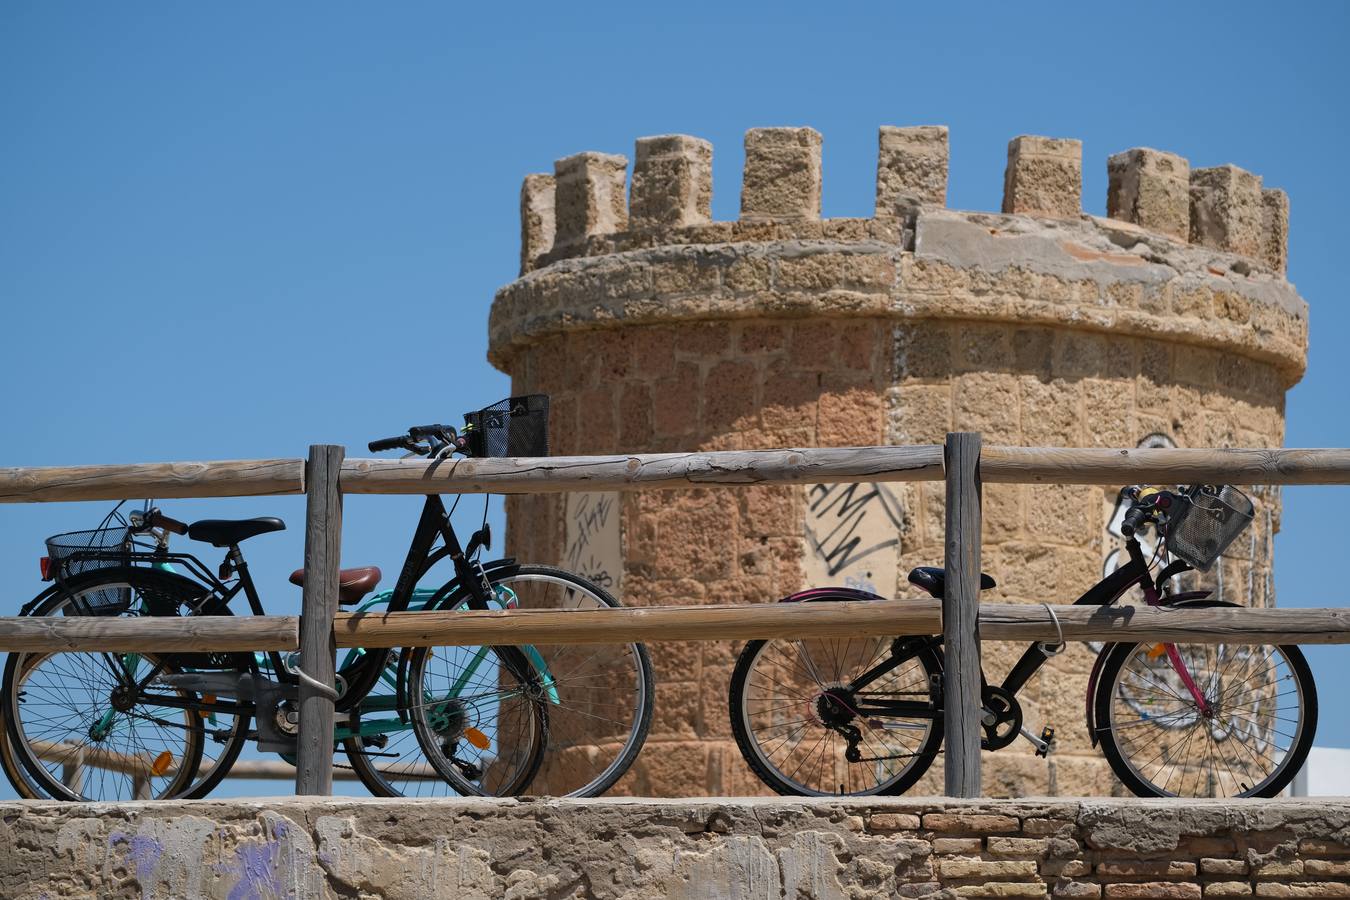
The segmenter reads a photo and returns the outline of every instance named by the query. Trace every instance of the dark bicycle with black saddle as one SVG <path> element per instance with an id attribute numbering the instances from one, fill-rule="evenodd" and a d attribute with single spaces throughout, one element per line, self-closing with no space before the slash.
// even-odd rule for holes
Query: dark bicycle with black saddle
<path id="1" fill-rule="evenodd" d="M 1087 730 L 1125 786 L 1139 796 L 1274 797 L 1290 782 L 1308 756 L 1317 723 L 1317 691 L 1304 655 L 1293 645 L 1109 643 L 1100 650 L 1086 690 Z M 766 784 L 781 794 L 824 795 L 899 794 L 917 783 L 939 753 L 943 738 L 943 642 L 940 636 L 752 641 L 737 661 L 730 687 L 731 724 L 744 759 Z M 1207 571 L 1252 519 L 1251 500 L 1231 486 L 1197 486 L 1171 490 L 1134 486 L 1121 492 L 1126 510 L 1120 525 L 1129 560 L 1076 600 L 1078 605 L 1103 606 L 1117 603 L 1138 587 L 1146 604 L 1172 607 L 1235 606 L 1209 598 L 1209 591 L 1173 592 L 1174 577 L 1193 569 Z M 1025 736 L 1042 756 L 1051 751 L 1055 731 L 1047 725 L 1039 735 L 1025 728 L 1018 693 L 1047 660 L 1063 650 L 1063 641 L 1030 645 L 999 686 L 982 681 L 983 748 L 996 751 Z M 840 588 L 823 588 L 792 595 L 782 602 L 866 602 L 880 599 L 871 593 Z M 938 599 L 944 596 L 944 570 L 923 566 L 910 572 L 909 581 Z M 1136 534 L 1144 525 L 1154 525 L 1161 539 L 1153 562 L 1163 566 L 1155 575 Z M 993 578 L 981 574 L 981 589 L 995 587 Z"/>
<path id="2" fill-rule="evenodd" d="M 335 739 L 362 782 L 377 796 L 517 795 L 531 793 L 593 797 L 613 784 L 629 766 L 645 739 L 651 716 L 652 670 L 644 647 L 631 644 L 611 647 L 427 647 L 349 651 L 338 665 Z M 29 796 L 100 800 L 205 796 L 227 774 L 248 741 L 293 760 L 297 729 L 298 654 L 149 653 L 14 653 L 6 661 L 0 704 L 7 739 L 0 759 L 19 792 Z M 21 611 L 25 615 L 173 616 L 231 615 L 230 603 L 242 593 L 253 616 L 265 611 L 240 547 L 244 541 L 285 527 L 280 519 L 205 520 L 186 525 L 150 508 L 125 522 L 50 539 L 47 572 L 56 582 Z M 428 494 L 395 588 L 366 599 L 382 575 L 375 566 L 341 570 L 340 604 L 369 611 L 617 607 L 605 590 L 562 569 L 507 560 L 478 561 L 492 539 L 486 523 L 462 546 L 441 497 Z M 369 445 L 372 452 L 399 448 L 418 456 L 541 456 L 547 453 L 547 397 L 515 397 L 467 416 L 464 429 L 429 424 Z M 167 549 L 173 533 L 226 550 L 215 573 L 195 556 Z M 449 559 L 455 576 L 434 590 L 416 587 L 434 565 Z M 297 570 L 290 581 L 302 586 L 305 572 Z"/>

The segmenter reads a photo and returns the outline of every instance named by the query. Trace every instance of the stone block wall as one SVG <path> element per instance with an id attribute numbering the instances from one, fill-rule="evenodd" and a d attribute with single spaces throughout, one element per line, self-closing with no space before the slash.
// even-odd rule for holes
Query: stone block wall
<path id="1" fill-rule="evenodd" d="M 980 430 L 988 444 L 1127 447 L 1139 445 L 1276 447 L 1283 442 L 1284 393 L 1303 373 L 1307 335 L 1306 307 L 1283 276 L 1288 200 L 1237 168 L 1194 170 L 1178 156 L 1141 148 L 1111 157 L 1107 219 L 1080 214 L 1081 147 L 1074 141 L 1021 137 L 1010 145 L 1003 214 L 945 211 L 947 132 L 942 127 L 881 129 L 875 219 L 819 219 L 821 135 L 807 128 L 750 131 L 740 221 L 709 221 L 711 146 L 691 138 L 666 136 L 638 141 L 629 224 L 600 226 L 601 211 L 572 216 L 567 236 L 544 248 L 542 175 L 526 183 L 522 230 L 533 244 L 524 276 L 498 293 L 491 316 L 491 359 L 513 378 L 513 391 L 552 394 L 554 453 L 573 454 L 940 443 L 949 430 Z M 516 497 L 508 502 L 509 548 L 516 556 L 601 569 L 627 605 L 770 602 L 801 588 L 847 583 L 893 596 L 914 596 L 904 577 L 912 566 L 942 563 L 943 487 L 937 483 L 811 489 L 774 487 L 621 494 L 608 559 L 579 557 L 563 497 Z M 1099 488 L 995 485 L 985 489 L 984 565 L 1000 584 L 989 599 L 1010 602 L 1070 602 L 1100 578 L 1123 540 L 1109 529 L 1116 494 Z M 726 694 L 737 646 L 653 644 L 658 690 L 653 737 L 620 791 L 649 795 L 745 794 L 761 791 L 731 740 Z M 1100 793 L 1114 788 L 1106 763 L 1090 748 L 1082 716 L 1092 650 L 1080 644 L 1057 659 L 1021 693 L 1028 725 L 1054 724 L 1059 744 L 1047 763 L 1021 743 L 985 758 L 985 788 L 991 795 Z M 1271 604 L 1271 541 L 1279 522 L 1279 492 L 1262 491 L 1257 522 L 1212 573 L 1189 582 L 1250 606 Z M 567 204 L 612 211 L 622 172 L 614 156 L 558 168 L 576 172 Z M 1000 679 L 1022 648 L 985 644 L 986 671 Z M 940 764 L 918 790 L 940 787 Z"/>
<path id="2" fill-rule="evenodd" d="M 888 800 L 594 801 L 346 801 L 299 797 L 257 801 L 98 804 L 0 803 L 0 896 L 20 900 L 54 897 L 142 897 L 148 900 L 259 897 L 477 900 L 481 898 L 707 898 L 855 900 L 903 897 L 1121 898 L 1350 897 L 1350 806 L 1343 800 L 1217 802 Z"/>

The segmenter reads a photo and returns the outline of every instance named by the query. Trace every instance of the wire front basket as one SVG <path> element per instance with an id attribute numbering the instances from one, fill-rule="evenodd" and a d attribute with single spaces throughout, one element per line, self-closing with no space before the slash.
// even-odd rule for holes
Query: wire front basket
<path id="1" fill-rule="evenodd" d="M 125 524 L 112 524 L 98 529 L 57 534 L 46 539 L 47 552 L 55 578 L 59 581 L 96 570 L 129 564 L 132 548 L 131 531 Z M 128 587 L 92 591 L 82 595 L 88 609 L 66 608 L 67 615 L 112 614 L 129 609 L 131 602 L 131 592 Z"/>
<path id="2" fill-rule="evenodd" d="M 1179 508 L 1171 513 L 1166 542 L 1168 551 L 1200 571 L 1208 571 L 1223 552 L 1250 524 L 1254 516 L 1254 507 L 1250 499 L 1241 491 L 1230 485 L 1215 486 L 1197 485 L 1182 493 Z"/>
<path id="3" fill-rule="evenodd" d="M 474 457 L 530 457 L 547 456 L 549 451 L 548 436 L 549 396 L 545 395 L 527 395 L 509 398 L 478 411 L 464 414 L 469 454 Z"/>

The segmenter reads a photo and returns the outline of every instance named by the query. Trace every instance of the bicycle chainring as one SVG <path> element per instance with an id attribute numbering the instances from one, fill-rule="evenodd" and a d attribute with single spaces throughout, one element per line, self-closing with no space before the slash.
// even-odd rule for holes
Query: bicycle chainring
<path id="1" fill-rule="evenodd" d="M 1018 736 L 1021 730 L 1023 721 L 1023 713 L 1019 703 L 1012 693 L 1000 687 L 994 686 L 987 686 L 983 688 L 981 697 L 983 712 L 981 725 L 985 734 L 980 746 L 985 750 L 999 750 L 1011 744 Z"/>

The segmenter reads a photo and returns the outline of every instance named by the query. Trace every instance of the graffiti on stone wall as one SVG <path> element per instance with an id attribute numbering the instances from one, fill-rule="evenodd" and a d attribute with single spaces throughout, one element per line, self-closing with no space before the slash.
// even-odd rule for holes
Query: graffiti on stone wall
<path id="1" fill-rule="evenodd" d="M 805 566 L 806 582 L 809 586 L 843 586 L 872 592 L 888 599 L 896 594 L 900 530 L 903 522 L 902 504 L 889 486 L 882 484 L 850 483 L 813 485 L 806 492 L 805 533 L 808 549 Z"/>
<path id="2" fill-rule="evenodd" d="M 566 533 L 564 567 L 578 574 L 614 594 L 621 591 L 622 561 L 619 494 L 612 492 L 568 493 L 565 513 Z"/>

